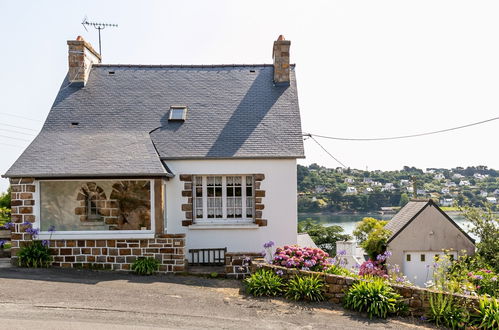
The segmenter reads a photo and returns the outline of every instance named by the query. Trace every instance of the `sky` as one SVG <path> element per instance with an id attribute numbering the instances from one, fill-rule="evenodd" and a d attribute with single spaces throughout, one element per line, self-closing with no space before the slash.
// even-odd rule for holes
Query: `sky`
<path id="1" fill-rule="evenodd" d="M 499 2 L 495 1 L 287 1 L 91 1 L 2 1 L 0 5 L 0 39 L 2 43 L 0 74 L 0 174 L 4 174 L 41 128 L 67 70 L 67 41 L 80 35 L 98 48 L 97 31 L 92 28 L 86 31 L 81 24 L 85 14 L 90 21 L 117 23 L 118 27 L 103 30 L 102 63 L 123 64 L 233 64 L 272 63 L 272 43 L 282 33 L 291 43 L 291 61 L 295 63 L 303 132 L 337 137 L 362 138 L 405 135 L 448 128 L 499 116 Z M 498 138 L 499 120 L 482 125 L 443 134 L 404 140 L 373 142 L 358 142 L 317 139 L 329 152 L 349 168 L 388 170 L 401 169 L 404 165 L 422 168 L 483 165 L 499 169 Z M 329 167 L 340 166 L 312 140 L 304 141 L 306 156 L 299 164 L 317 163 Z M 0 179 L 0 193 L 8 188 L 7 179 Z"/>

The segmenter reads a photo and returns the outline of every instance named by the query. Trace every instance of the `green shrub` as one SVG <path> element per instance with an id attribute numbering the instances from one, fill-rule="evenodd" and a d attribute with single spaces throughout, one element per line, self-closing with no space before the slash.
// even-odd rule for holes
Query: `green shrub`
<path id="1" fill-rule="evenodd" d="M 158 271 L 159 269 L 160 263 L 157 259 L 148 257 L 149 258 L 139 258 L 134 261 L 131 267 L 131 268 L 136 274 L 143 275 L 151 275 Z"/>
<path id="2" fill-rule="evenodd" d="M 24 267 L 30 267 L 34 268 L 45 267 L 49 267 L 52 262 L 52 257 L 48 246 L 41 241 L 35 240 L 20 248 L 17 254 L 18 258 L 18 262 L 19 266 Z"/>
<path id="3" fill-rule="evenodd" d="M 338 265 L 332 265 L 324 271 L 325 273 L 330 274 L 338 275 L 340 276 L 357 277 L 357 275 L 347 269 L 344 268 Z"/>
<path id="4" fill-rule="evenodd" d="M 499 300 L 497 299 L 484 297 L 480 299 L 478 309 L 476 309 L 476 314 L 472 316 L 471 324 L 481 329 L 499 329 Z"/>
<path id="5" fill-rule="evenodd" d="M 256 272 L 249 277 L 244 280 L 245 287 L 247 292 L 252 295 L 257 297 L 262 296 L 277 296 L 283 292 L 283 279 L 271 271 L 262 269 Z"/>
<path id="6" fill-rule="evenodd" d="M 346 308 L 362 312 L 367 312 L 370 319 L 371 318 L 376 317 L 381 318 L 385 318 L 390 314 L 397 314 L 405 310 L 407 307 L 401 300 L 402 297 L 391 288 L 383 279 L 372 277 L 365 281 L 361 281 L 354 283 L 347 293 L 344 299 L 344 304 Z"/>
<path id="7" fill-rule="evenodd" d="M 469 314 L 467 310 L 455 303 L 452 296 L 440 293 L 431 293 L 429 296 L 429 310 L 427 315 L 429 321 L 434 322 L 438 326 L 445 326 L 454 329 L 464 328 L 469 320 Z"/>
<path id="8" fill-rule="evenodd" d="M 286 295 L 285 293 L 286 298 L 294 300 L 321 301 L 325 300 L 324 292 L 325 286 L 324 281 L 317 276 L 296 276 L 288 281 Z"/>

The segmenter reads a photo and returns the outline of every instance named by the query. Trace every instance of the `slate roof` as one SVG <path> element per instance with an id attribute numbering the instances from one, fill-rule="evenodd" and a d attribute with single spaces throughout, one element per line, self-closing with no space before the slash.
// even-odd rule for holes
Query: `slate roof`
<path id="1" fill-rule="evenodd" d="M 93 66 L 86 87 L 71 86 L 66 78 L 49 113 L 41 132 L 7 172 L 6 177 L 31 176 L 35 177 L 113 175 L 169 175 L 167 168 L 161 163 L 171 159 L 278 158 L 299 158 L 304 156 L 294 65 L 291 70 L 291 81 L 289 86 L 273 86 L 273 65 L 154 66 L 136 65 L 110 65 L 98 64 Z M 168 122 L 170 105 L 184 105 L 188 107 L 186 122 Z M 72 126 L 73 121 L 79 125 Z"/>
<path id="2" fill-rule="evenodd" d="M 391 238 L 390 236 L 389 241 L 400 232 L 402 228 L 406 225 L 424 208 L 425 208 L 429 201 L 425 200 L 426 201 L 410 201 L 403 207 L 399 211 L 384 227 L 392 232 Z"/>

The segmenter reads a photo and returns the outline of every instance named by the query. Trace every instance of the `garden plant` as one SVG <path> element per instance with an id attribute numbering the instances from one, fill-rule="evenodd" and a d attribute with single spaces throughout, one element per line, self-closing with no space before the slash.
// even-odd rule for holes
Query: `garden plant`
<path id="1" fill-rule="evenodd" d="M 131 266 L 131 268 L 136 274 L 141 275 L 152 275 L 158 271 L 160 266 L 160 262 L 156 259 L 151 257 L 142 257 L 144 258 L 139 258 L 134 261 Z"/>
<path id="2" fill-rule="evenodd" d="M 249 277 L 244 280 L 244 284 L 247 292 L 252 295 L 257 297 L 264 296 L 276 296 L 282 294 L 284 285 L 282 278 L 275 273 L 270 270 L 260 269 Z"/>
<path id="3" fill-rule="evenodd" d="M 323 280 L 317 276 L 313 275 L 308 276 L 296 276 L 290 279 L 287 284 L 287 289 L 285 294 L 286 298 L 297 301 L 299 300 L 314 301 L 322 301 L 326 299 L 324 292 L 325 288 L 325 284 Z"/>

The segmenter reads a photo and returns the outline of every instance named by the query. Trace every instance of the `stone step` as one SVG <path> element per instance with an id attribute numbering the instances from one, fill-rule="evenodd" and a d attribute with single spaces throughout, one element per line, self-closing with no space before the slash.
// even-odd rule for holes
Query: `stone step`
<path id="1" fill-rule="evenodd" d="M 0 268 L 9 268 L 14 267 L 11 264 L 11 259 L 9 258 L 0 258 Z"/>

